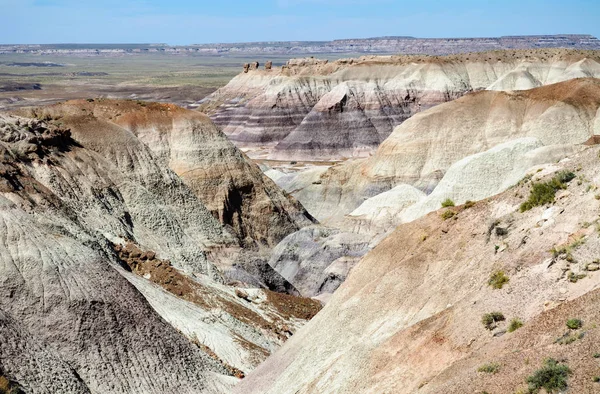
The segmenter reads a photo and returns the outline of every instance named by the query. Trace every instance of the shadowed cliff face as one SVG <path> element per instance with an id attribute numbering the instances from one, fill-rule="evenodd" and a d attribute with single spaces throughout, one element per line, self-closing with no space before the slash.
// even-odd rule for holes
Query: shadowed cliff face
<path id="1" fill-rule="evenodd" d="M 600 77 L 600 65 L 594 52 L 579 52 L 560 50 L 496 52 L 443 57 L 411 56 L 365 57 L 328 63 L 314 59 L 293 60 L 286 67 L 269 70 L 256 70 L 241 74 L 209 97 L 200 109 L 209 113 L 217 125 L 240 147 L 256 150 L 251 154 L 257 157 L 281 160 L 337 160 L 354 157 L 366 157 L 373 153 L 395 127 L 416 113 L 438 104 L 453 100 L 471 92 L 484 89 L 499 90 L 528 89 L 580 77 Z"/>
<path id="2" fill-rule="evenodd" d="M 0 115 L 0 326 L 0 375 L 17 384 L 27 393 L 59 392 L 64 393 L 222 393 L 269 355 L 321 308 L 317 302 L 290 296 L 279 297 L 265 290 L 238 288 L 223 284 L 223 275 L 212 261 L 215 251 L 238 248 L 236 235 L 225 228 L 190 187 L 170 169 L 165 161 L 130 130 L 93 114 L 92 102 L 32 110 L 33 118 Z M 224 149 L 222 168 L 241 166 L 244 156 Z M 134 102 L 112 102 L 126 112 L 128 105 L 147 108 Z M 273 211 L 268 204 L 262 213 L 273 225 L 278 222 L 268 217 Z M 159 124 L 154 124 L 156 137 L 161 137 Z M 286 199 L 293 208 L 298 203 Z"/>
<path id="3" fill-rule="evenodd" d="M 237 237 L 243 246 L 274 245 L 290 233 L 306 225 L 311 224 L 313 220 L 295 199 L 286 195 L 236 148 L 212 123 L 206 116 L 171 105 L 125 101 L 98 100 L 93 102 L 81 100 L 34 110 L 37 116 L 58 118 L 61 123 L 69 126 L 75 134 L 93 124 L 96 129 L 119 127 L 137 138 L 166 165 L 170 167 L 194 192 L 211 213 Z"/>
<path id="4" fill-rule="evenodd" d="M 445 208 L 399 227 L 359 262 L 323 310 L 305 327 L 234 390 L 239 393 L 422 393 L 445 393 L 454 394 L 487 392 L 491 394 L 527 392 L 528 380 L 549 356 L 566 364 L 573 372 L 567 377 L 569 392 L 588 393 L 597 392 L 598 363 L 595 355 L 600 331 L 597 325 L 600 314 L 597 305 L 599 299 L 600 207 L 600 150 L 592 147 L 557 164 L 542 165 L 519 184 L 502 194 L 468 205 Z M 576 178 L 564 184 L 551 201 L 523 212 L 519 208 L 535 189 L 533 185 L 550 181 L 562 171 L 572 172 Z M 483 324 L 482 317 L 490 312 L 501 312 L 504 320 Z M 565 323 L 570 319 L 582 319 L 582 328 L 569 329 Z M 493 374 L 479 368 L 495 364 Z M 512 324 L 516 331 L 509 330 L 513 319 L 519 319 L 524 325 Z M 501 284 L 497 278 L 506 277 Z"/>

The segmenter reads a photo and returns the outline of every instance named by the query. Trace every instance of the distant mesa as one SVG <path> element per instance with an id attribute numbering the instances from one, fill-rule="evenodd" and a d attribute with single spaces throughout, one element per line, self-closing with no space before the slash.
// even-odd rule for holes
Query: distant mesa
<path id="1" fill-rule="evenodd" d="M 556 35 L 508 36 L 480 38 L 420 38 L 400 36 L 392 36 L 350 39 L 342 39 L 330 41 L 297 41 L 199 44 L 184 46 L 171 46 L 164 44 L 71 44 L 49 45 L 0 45 L 0 54 L 10 53 L 59 54 L 98 55 L 120 53 L 155 53 L 225 55 L 254 54 L 316 54 L 320 53 L 389 54 L 417 54 L 442 55 L 468 52 L 509 49 L 561 48 L 584 49 L 600 49 L 600 40 L 589 34 L 559 34 Z"/>

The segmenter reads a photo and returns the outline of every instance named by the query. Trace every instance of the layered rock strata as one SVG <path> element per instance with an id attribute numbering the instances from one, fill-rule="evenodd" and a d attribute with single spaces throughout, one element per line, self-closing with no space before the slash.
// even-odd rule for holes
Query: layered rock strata
<path id="1" fill-rule="evenodd" d="M 411 56 L 364 57 L 327 62 L 312 58 L 290 61 L 284 68 L 252 71 L 238 75 L 228 84 L 203 101 L 200 109 L 209 113 L 217 125 L 241 148 L 253 150 L 248 153 L 255 157 L 265 157 L 278 160 L 340 160 L 348 158 L 370 156 L 395 127 L 416 113 L 438 104 L 453 100 L 467 93 L 484 89 L 497 90 L 524 90 L 580 77 L 600 77 L 599 53 L 591 51 L 538 50 L 534 51 L 503 51 L 457 55 L 443 57 Z"/>

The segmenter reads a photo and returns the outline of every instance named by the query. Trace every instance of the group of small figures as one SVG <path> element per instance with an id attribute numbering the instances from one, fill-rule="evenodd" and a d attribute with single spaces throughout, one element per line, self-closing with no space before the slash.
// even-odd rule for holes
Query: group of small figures
<path id="1" fill-rule="evenodd" d="M 251 63 L 245 63 L 243 66 L 244 73 L 246 73 L 250 70 L 257 70 L 260 66 L 259 62 L 253 62 Z M 267 61 L 264 66 L 265 71 L 266 70 L 271 70 L 272 68 L 272 61 Z"/>

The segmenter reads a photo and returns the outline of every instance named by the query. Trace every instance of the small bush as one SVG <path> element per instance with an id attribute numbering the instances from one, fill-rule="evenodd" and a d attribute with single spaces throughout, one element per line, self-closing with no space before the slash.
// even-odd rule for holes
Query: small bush
<path id="1" fill-rule="evenodd" d="M 524 324 L 519 318 L 516 318 L 512 319 L 507 330 L 510 333 L 515 331 L 523 326 Z"/>
<path id="2" fill-rule="evenodd" d="M 504 321 L 505 319 L 504 315 L 500 312 L 493 312 L 485 314 L 482 317 L 482 324 L 489 330 L 493 330 L 494 327 L 496 322 Z"/>
<path id="3" fill-rule="evenodd" d="M 455 216 L 455 212 L 451 210 L 446 210 L 441 214 L 441 218 L 444 220 L 450 219 L 451 218 Z"/>
<path id="4" fill-rule="evenodd" d="M 500 370 L 500 364 L 496 363 L 488 363 L 490 364 L 485 364 L 479 367 L 477 371 L 480 372 L 495 374 L 496 373 Z"/>
<path id="5" fill-rule="evenodd" d="M 555 195 L 558 190 L 566 188 L 566 184 L 576 177 L 572 172 L 562 171 L 549 181 L 540 183 L 533 183 L 531 191 L 528 200 L 522 203 L 519 211 L 524 212 L 531 209 L 536 206 L 539 206 L 554 202 Z"/>
<path id="6" fill-rule="evenodd" d="M 568 333 L 567 333 L 562 336 L 558 338 L 555 342 L 556 343 L 562 345 L 568 345 L 574 342 L 578 339 L 580 339 L 582 338 L 576 335 L 572 335 Z"/>
<path id="7" fill-rule="evenodd" d="M 570 329 L 575 330 L 580 328 L 584 325 L 583 324 L 582 320 L 578 319 L 569 319 L 566 323 L 567 327 Z"/>
<path id="8" fill-rule="evenodd" d="M 579 280 L 584 278 L 587 276 L 584 274 L 576 274 L 572 272 L 570 272 L 568 278 L 570 282 L 575 283 Z"/>
<path id="9" fill-rule="evenodd" d="M 469 200 L 465 202 L 464 207 L 466 209 L 470 208 L 476 205 L 476 203 L 470 200 Z"/>
<path id="10" fill-rule="evenodd" d="M 596 358 L 600 358 L 600 353 L 594 353 L 593 357 Z"/>
<path id="11" fill-rule="evenodd" d="M 509 277 L 505 275 L 506 274 L 502 271 L 495 271 L 491 276 L 488 282 L 488 285 L 495 289 L 502 289 L 502 288 L 505 284 L 509 282 Z"/>
<path id="12" fill-rule="evenodd" d="M 597 383 L 600 382 L 600 376 L 596 376 L 593 378 L 593 382 Z"/>
<path id="13" fill-rule="evenodd" d="M 449 198 L 448 198 L 442 202 L 441 205 L 441 206 L 445 208 L 446 207 L 454 207 L 455 205 L 455 203 Z"/>
<path id="14" fill-rule="evenodd" d="M 555 393 L 563 390 L 567 388 L 567 381 L 568 377 L 572 372 L 568 366 L 564 364 L 560 364 L 555 360 L 550 358 L 550 359 L 545 360 L 543 367 L 527 378 L 527 382 L 529 386 L 529 393 L 536 394 L 543 388 L 549 393 Z"/>
<path id="15" fill-rule="evenodd" d="M 560 184 L 564 184 L 569 182 L 575 178 L 576 177 L 574 173 L 569 171 L 561 171 L 552 179 L 557 179 Z"/>

